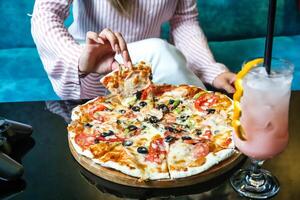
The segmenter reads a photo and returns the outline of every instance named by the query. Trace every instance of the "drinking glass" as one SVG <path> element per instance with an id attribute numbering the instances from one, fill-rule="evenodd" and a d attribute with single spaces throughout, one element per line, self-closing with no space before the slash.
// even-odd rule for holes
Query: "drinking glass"
<path id="1" fill-rule="evenodd" d="M 243 89 L 243 95 L 240 102 L 241 112 L 240 122 L 241 124 L 241 130 L 245 137 L 245 141 L 234 133 L 233 138 L 236 146 L 241 152 L 249 157 L 251 161 L 251 166 L 247 169 L 240 169 L 230 179 L 233 188 L 242 196 L 254 199 L 263 199 L 271 197 L 277 194 L 280 188 L 278 180 L 268 171 L 260 168 L 264 160 L 272 158 L 282 152 L 286 147 L 288 143 L 288 116 L 292 77 L 294 65 L 287 60 L 272 58 L 271 73 L 268 75 L 263 64 L 258 64 L 253 68 L 249 72 L 242 81 Z M 247 63 L 246 61 L 243 66 Z"/>

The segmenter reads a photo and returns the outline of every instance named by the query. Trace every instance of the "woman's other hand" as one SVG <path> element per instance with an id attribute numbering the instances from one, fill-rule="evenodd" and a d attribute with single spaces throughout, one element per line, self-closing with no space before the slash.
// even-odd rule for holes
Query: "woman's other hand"
<path id="1" fill-rule="evenodd" d="M 95 72 L 100 74 L 104 74 L 109 72 L 117 68 L 119 63 L 114 59 L 116 54 L 121 54 L 123 58 L 124 63 L 127 67 L 131 65 L 131 61 L 125 40 L 121 34 L 117 32 L 113 32 L 109 29 L 105 29 L 99 33 L 88 31 L 86 37 L 86 44 L 82 53 L 79 59 L 79 71 L 84 74 L 89 74 L 87 73 Z"/>
<path id="2" fill-rule="evenodd" d="M 235 92 L 235 88 L 234 88 L 233 84 L 236 78 L 236 75 L 234 73 L 230 72 L 224 72 L 217 76 L 213 82 L 213 86 L 218 89 L 223 89 L 227 92 L 229 93 L 233 93 Z"/>

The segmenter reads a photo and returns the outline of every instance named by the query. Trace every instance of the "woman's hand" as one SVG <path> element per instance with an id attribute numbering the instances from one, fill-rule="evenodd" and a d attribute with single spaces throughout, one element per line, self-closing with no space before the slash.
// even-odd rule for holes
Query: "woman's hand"
<path id="1" fill-rule="evenodd" d="M 213 82 L 213 86 L 218 89 L 223 89 L 227 92 L 229 93 L 233 93 L 235 92 L 235 88 L 234 88 L 233 84 L 235 80 L 236 76 L 234 73 L 230 72 L 224 72 L 217 76 Z"/>
<path id="2" fill-rule="evenodd" d="M 99 73 L 100 74 L 104 74 L 109 72 L 117 68 L 119 63 L 114 59 L 116 53 L 122 55 L 124 62 L 126 66 L 131 66 L 131 58 L 130 58 L 126 43 L 124 39 L 120 33 L 114 33 L 109 29 L 105 29 L 99 33 L 88 31 L 86 37 L 86 44 L 82 54 L 79 59 L 79 72 L 86 74 L 93 72 Z"/>

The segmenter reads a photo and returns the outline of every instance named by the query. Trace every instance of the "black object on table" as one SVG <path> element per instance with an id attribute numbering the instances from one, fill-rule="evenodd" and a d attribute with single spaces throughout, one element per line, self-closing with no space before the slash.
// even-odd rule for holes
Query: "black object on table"
<path id="1" fill-rule="evenodd" d="M 24 143 L 24 140 L 30 136 L 32 132 L 33 131 L 31 126 L 18 122 L 11 120 L 0 118 L 0 179 L 4 180 L 5 181 L 14 181 L 20 178 L 23 174 L 24 169 L 22 165 L 12 158 L 11 159 L 10 154 L 12 154 L 12 149 L 14 145 L 14 144 L 18 143 L 19 144 Z"/>

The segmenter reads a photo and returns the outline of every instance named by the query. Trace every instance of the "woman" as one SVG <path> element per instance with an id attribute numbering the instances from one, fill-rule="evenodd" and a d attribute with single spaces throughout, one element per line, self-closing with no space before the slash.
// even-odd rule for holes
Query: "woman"
<path id="1" fill-rule="evenodd" d="M 152 64 L 154 82 L 176 84 L 185 83 L 203 86 L 202 82 L 193 74 L 195 74 L 203 81 L 220 89 L 224 89 L 228 92 L 233 92 L 234 88 L 231 85 L 235 77 L 224 65 L 216 62 L 210 51 L 205 37 L 197 21 L 198 12 L 195 0 L 153 0 L 149 1 L 141 0 L 75 0 L 36 0 L 32 20 L 32 34 L 45 69 L 52 83 L 54 90 L 61 98 L 66 99 L 91 98 L 103 94 L 105 90 L 99 84 L 100 76 L 107 73 L 116 68 L 118 62 L 122 62 L 127 66 L 140 60 L 146 60 Z M 159 38 L 161 23 L 170 21 L 172 39 L 176 48 L 163 40 L 150 38 Z M 64 25 L 64 21 L 69 14 L 69 9 L 73 2 L 73 8 L 74 22 L 67 31 Z M 85 40 L 85 45 L 80 43 Z"/>

